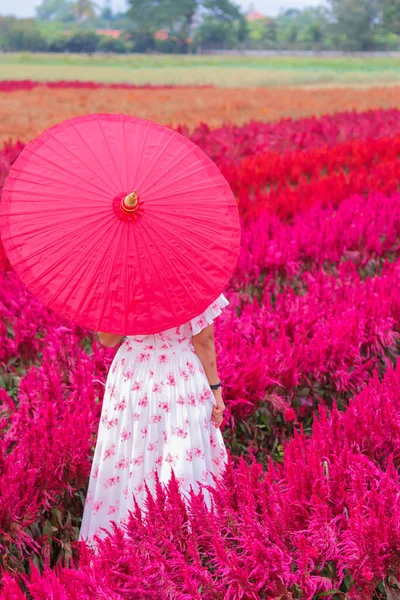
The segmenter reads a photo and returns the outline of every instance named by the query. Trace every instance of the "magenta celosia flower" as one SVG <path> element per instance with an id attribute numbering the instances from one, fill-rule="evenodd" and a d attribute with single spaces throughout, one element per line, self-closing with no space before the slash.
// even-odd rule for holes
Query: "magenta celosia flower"
<path id="1" fill-rule="evenodd" d="M 296 413 L 294 409 L 292 408 L 287 408 L 284 413 L 284 417 L 285 421 L 290 422 L 294 421 L 296 418 Z"/>
<path id="2" fill-rule="evenodd" d="M 3 558 L 2 598 L 25 598 L 25 588 L 34 600 L 52 597 L 78 600 L 98 596 L 106 598 L 294 598 L 309 599 L 340 586 L 351 578 L 349 597 L 360 600 L 374 597 L 378 583 L 400 575 L 400 428 L 400 365 L 397 360 L 400 322 L 399 278 L 400 196 L 392 193 L 398 186 L 399 139 L 380 139 L 400 132 L 400 111 L 373 111 L 363 114 L 350 113 L 317 119 L 221 128 L 211 133 L 205 124 L 191 135 L 218 163 L 237 194 L 242 215 L 242 246 L 237 268 L 228 290 L 230 309 L 215 322 L 219 372 L 224 383 L 226 440 L 240 457 L 231 456 L 222 478 L 209 487 L 214 507 L 209 511 L 200 492 L 185 505 L 174 473 L 166 489 L 156 480 L 156 497 L 148 496 L 144 511 L 134 502 L 123 528 L 115 522 L 94 556 L 89 548 L 76 542 L 99 420 L 105 378 L 115 351 L 95 344 L 91 332 L 60 319 L 31 296 L 12 271 L 0 276 L 0 355 L 2 386 L 0 393 L 0 547 Z M 0 156 L 0 182 L 22 147 L 7 145 Z M 284 449 L 281 463 L 268 458 L 268 469 L 255 461 L 254 453 L 270 453 L 280 444 Z M 192 462 L 204 451 L 199 447 L 189 454 Z M 20 586 L 18 572 L 25 572 L 25 586 Z M 114 420 L 109 417 L 104 424 L 111 429 Z"/>

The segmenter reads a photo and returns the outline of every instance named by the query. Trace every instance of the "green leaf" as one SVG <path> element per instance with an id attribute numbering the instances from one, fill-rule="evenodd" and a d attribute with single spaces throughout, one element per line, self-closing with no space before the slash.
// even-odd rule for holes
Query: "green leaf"
<path id="1" fill-rule="evenodd" d="M 52 536 L 53 532 L 53 527 L 50 521 L 48 520 L 46 520 L 43 525 L 43 526 L 42 530 L 43 534 L 47 535 L 50 537 Z"/>

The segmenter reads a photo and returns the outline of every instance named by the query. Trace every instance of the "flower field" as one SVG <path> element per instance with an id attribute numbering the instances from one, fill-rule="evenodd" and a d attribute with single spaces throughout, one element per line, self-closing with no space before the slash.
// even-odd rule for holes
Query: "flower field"
<path id="1" fill-rule="evenodd" d="M 0 531 L 1 599 L 158 599 L 308 600 L 321 598 L 367 600 L 400 599 L 400 365 L 397 361 L 400 339 L 400 109 L 389 108 L 265 122 L 254 120 L 244 125 L 177 125 L 177 129 L 200 146 L 220 167 L 237 197 L 242 225 L 242 247 L 236 271 L 225 294 L 231 303 L 215 323 L 219 373 L 224 384 L 225 418 L 222 430 L 231 457 L 223 478 L 212 491 L 215 508 L 210 514 L 200 496 L 193 495 L 190 510 L 182 503 L 175 478 L 153 498 L 149 495 L 146 514 L 133 506 L 127 539 L 118 528 L 102 541 L 98 556 L 76 540 L 85 500 L 106 375 L 115 351 L 98 345 L 92 332 L 60 319 L 32 296 L 7 267 L 0 275 Z M 0 151 L 0 187 L 24 144 L 15 138 Z"/>
<path id="2" fill-rule="evenodd" d="M 214 129 L 229 123 L 241 126 L 253 121 L 270 123 L 286 118 L 319 117 L 329 113 L 348 111 L 364 112 L 373 109 L 400 108 L 400 86 L 361 88 L 300 88 L 296 87 L 274 88 L 215 88 L 211 86 L 196 87 L 190 86 L 181 87 L 120 84 L 104 84 L 82 81 L 62 81 L 43 84 L 28 80 L 20 81 L 0 81 L 0 144 L 18 138 L 26 142 L 40 134 L 44 129 L 70 117 L 96 112 L 122 112 L 129 115 L 150 119 L 174 128 L 184 124 L 192 132 L 201 122 Z"/>

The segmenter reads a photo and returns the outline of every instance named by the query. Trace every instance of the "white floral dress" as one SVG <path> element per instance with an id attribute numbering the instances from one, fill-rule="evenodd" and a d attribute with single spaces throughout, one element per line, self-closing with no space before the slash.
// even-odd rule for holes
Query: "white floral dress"
<path id="1" fill-rule="evenodd" d="M 168 483 L 173 468 L 184 500 L 191 485 L 195 493 L 199 491 L 198 481 L 213 486 L 212 472 L 218 478 L 227 459 L 227 452 L 220 429 L 211 420 L 212 407 L 216 402 L 201 362 L 194 349 L 192 338 L 215 319 L 229 303 L 222 293 L 202 314 L 183 325 L 157 334 L 126 337 L 116 353 L 108 374 L 97 438 L 79 537 L 90 545 L 94 534 L 102 538 L 107 534 L 99 528 L 111 529 L 110 520 L 122 523 L 127 521 L 129 510 L 134 510 L 133 495 L 141 507 L 146 496 L 144 481 L 154 495 L 154 473 L 158 473 L 161 483 Z M 209 491 L 203 488 L 206 504 L 210 506 Z"/>

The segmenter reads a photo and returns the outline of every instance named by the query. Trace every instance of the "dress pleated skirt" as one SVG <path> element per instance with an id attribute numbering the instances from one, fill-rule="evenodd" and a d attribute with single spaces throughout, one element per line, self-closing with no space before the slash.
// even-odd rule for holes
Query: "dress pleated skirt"
<path id="1" fill-rule="evenodd" d="M 216 403 L 200 360 L 188 339 L 183 343 L 161 344 L 155 335 L 146 337 L 146 344 L 130 335 L 121 345 L 113 360 L 107 378 L 96 444 L 79 538 L 91 545 L 93 535 L 97 534 L 101 538 L 107 534 L 104 530 L 111 530 L 111 519 L 118 524 L 127 521 L 128 511 L 134 509 L 133 496 L 143 510 L 144 506 L 146 482 L 152 494 L 155 494 L 154 479 L 156 472 L 162 484 L 168 483 L 173 468 L 183 499 L 187 498 L 191 487 L 197 493 L 200 489 L 199 482 L 212 486 L 214 482 L 212 474 L 219 478 L 227 459 L 227 452 L 220 429 L 211 422 L 212 408 Z M 202 489 L 205 501 L 210 508 L 211 500 L 208 490 Z"/>

